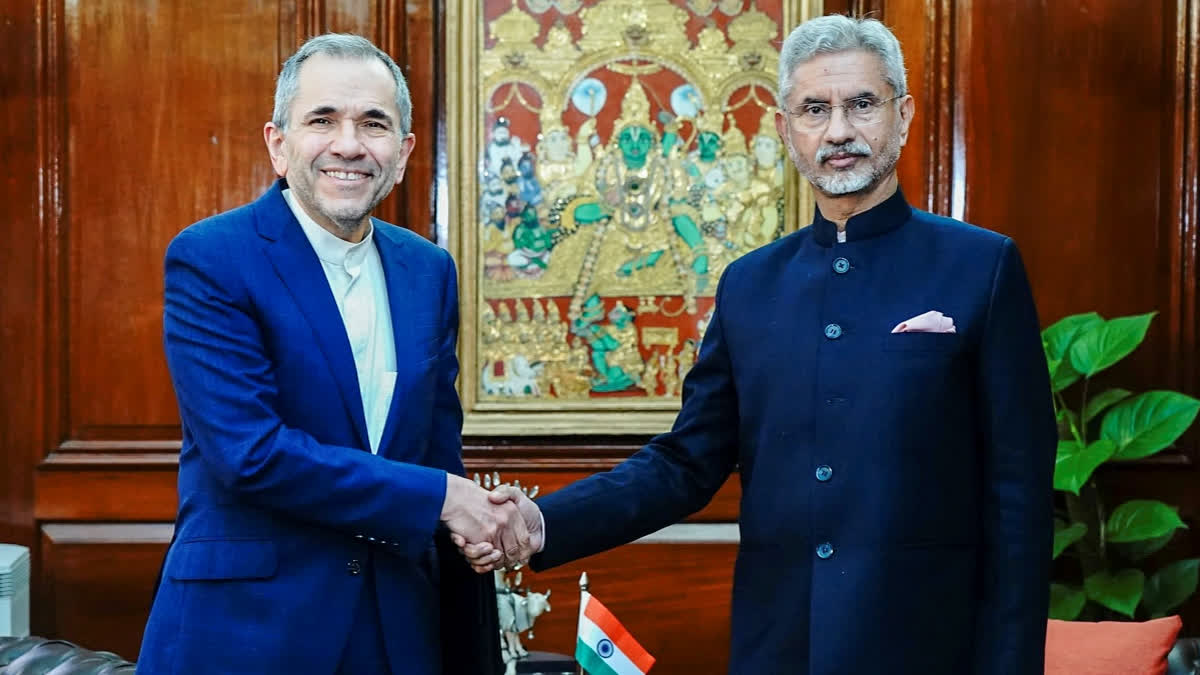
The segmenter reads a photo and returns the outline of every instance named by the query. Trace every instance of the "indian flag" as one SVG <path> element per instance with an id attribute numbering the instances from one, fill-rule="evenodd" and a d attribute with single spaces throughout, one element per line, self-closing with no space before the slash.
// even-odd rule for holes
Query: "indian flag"
<path id="1" fill-rule="evenodd" d="M 649 671 L 655 660 L 631 635 L 619 622 L 608 609 L 586 591 L 582 591 L 575 659 L 589 675 L 642 675 Z"/>

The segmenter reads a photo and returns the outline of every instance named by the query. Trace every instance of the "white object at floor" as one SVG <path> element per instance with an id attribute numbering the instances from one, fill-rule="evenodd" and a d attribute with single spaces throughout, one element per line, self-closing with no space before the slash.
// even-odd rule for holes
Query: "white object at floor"
<path id="1" fill-rule="evenodd" d="M 28 547 L 9 544 L 0 544 L 0 636 L 29 637 L 30 560 Z"/>

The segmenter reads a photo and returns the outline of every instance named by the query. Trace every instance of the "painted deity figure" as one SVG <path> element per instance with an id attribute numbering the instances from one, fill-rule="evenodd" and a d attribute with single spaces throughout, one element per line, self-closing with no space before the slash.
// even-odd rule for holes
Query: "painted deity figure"
<path id="1" fill-rule="evenodd" d="M 635 386 L 636 381 L 633 375 L 625 371 L 616 361 L 620 354 L 621 343 L 609 330 L 607 326 L 599 325 L 604 317 L 603 303 L 598 295 L 592 295 L 584 303 L 580 317 L 572 321 L 572 332 L 587 342 L 591 350 L 591 365 L 596 374 L 591 381 L 591 390 L 601 393 L 627 390 Z"/>
<path id="2" fill-rule="evenodd" d="M 578 225 L 589 225 L 610 220 L 624 233 L 636 235 L 651 230 L 658 223 L 671 224 L 667 234 L 674 233 L 684 248 L 685 258 L 696 279 L 695 290 L 702 290 L 707 283 L 708 259 L 699 225 L 692 210 L 685 204 L 687 177 L 659 151 L 660 142 L 649 116 L 649 100 L 642 84 L 635 79 L 623 99 L 621 116 L 614 125 L 615 134 L 609 145 L 598 152 L 592 176 L 594 198 L 573 203 L 572 221 Z M 642 269 L 654 267 L 676 242 L 652 240 L 636 251 L 617 268 L 620 276 L 630 276 Z"/>
<path id="3" fill-rule="evenodd" d="M 501 175 L 501 169 L 506 159 L 515 168 L 521 156 L 529 151 L 529 147 L 520 137 L 514 136 L 511 132 L 509 119 L 500 117 L 494 122 L 485 151 L 486 170 L 489 175 L 496 176 Z"/>
<path id="4" fill-rule="evenodd" d="M 759 128 L 752 140 L 754 164 L 750 171 L 744 202 L 746 208 L 735 227 L 740 245 L 747 249 L 755 248 L 772 240 L 777 234 L 781 225 L 780 199 L 782 195 L 783 175 L 781 145 L 773 125 L 774 111 L 768 108 L 760 119 Z"/>
<path id="5" fill-rule="evenodd" d="M 542 187 L 535 173 L 535 161 L 533 155 L 527 152 L 521 156 L 517 164 L 517 179 L 518 195 L 527 205 L 536 207 L 543 202 L 543 192 Z"/>
<path id="6" fill-rule="evenodd" d="M 559 198 L 572 196 L 576 191 L 576 155 L 573 141 L 568 130 L 561 122 L 558 111 L 552 110 L 543 110 L 541 116 L 541 130 L 536 149 L 536 178 L 544 192 L 544 201 L 551 204 Z"/>
<path id="7" fill-rule="evenodd" d="M 516 271 L 517 276 L 528 278 L 538 278 L 543 274 L 548 266 L 551 252 L 554 244 L 553 231 L 542 226 L 536 210 L 532 205 L 525 205 L 521 211 L 519 219 L 512 231 L 513 251 L 507 255 L 506 263 Z"/>

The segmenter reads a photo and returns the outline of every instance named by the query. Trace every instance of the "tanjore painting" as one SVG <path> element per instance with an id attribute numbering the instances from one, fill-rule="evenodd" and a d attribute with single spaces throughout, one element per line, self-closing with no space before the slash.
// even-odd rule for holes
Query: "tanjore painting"
<path id="1" fill-rule="evenodd" d="M 449 94 L 450 201 L 449 238 L 461 269 L 461 386 L 468 434 L 627 433 L 666 430 L 679 406 L 682 385 L 713 315 L 715 290 L 723 270 L 736 258 L 793 230 L 803 204 L 774 123 L 778 51 L 785 33 L 815 8 L 810 3 L 762 0 L 479 0 L 456 4 L 448 14 L 451 90 Z"/>

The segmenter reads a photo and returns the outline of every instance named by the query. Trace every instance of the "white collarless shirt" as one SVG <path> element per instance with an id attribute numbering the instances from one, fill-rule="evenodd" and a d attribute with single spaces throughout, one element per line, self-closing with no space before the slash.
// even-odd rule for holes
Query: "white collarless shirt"
<path id="1" fill-rule="evenodd" d="M 320 260 L 345 328 L 355 364 L 371 452 L 377 453 L 393 396 L 397 373 L 394 337 L 385 277 L 381 260 L 373 239 L 373 224 L 369 222 L 366 234 L 360 243 L 352 243 L 337 237 L 316 223 L 286 188 L 282 194 Z"/>

